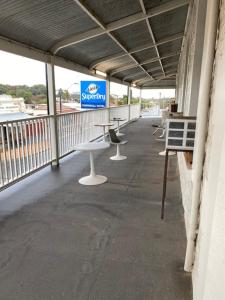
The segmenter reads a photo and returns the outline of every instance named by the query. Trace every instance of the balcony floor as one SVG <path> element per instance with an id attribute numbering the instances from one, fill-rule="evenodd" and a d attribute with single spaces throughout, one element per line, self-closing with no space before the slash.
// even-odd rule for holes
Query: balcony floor
<path id="1" fill-rule="evenodd" d="M 71 155 L 62 161 L 60 168 L 53 171 L 48 167 L 1 193 L 0 208 L 1 219 L 0 228 L 0 298 L 6 300 L 73 300 L 176 300 L 191 300 L 191 278 L 183 270 L 186 241 L 181 202 L 181 197 L 176 157 L 171 157 L 169 161 L 167 202 L 165 221 L 160 221 L 160 206 L 164 160 L 158 153 L 163 147 L 163 143 L 155 141 L 151 134 L 154 128 L 150 127 L 153 120 L 145 118 L 137 121 L 122 129 L 129 143 L 120 149 L 128 156 L 128 160 L 116 162 L 108 159 L 116 150 L 114 146 L 98 154 L 95 160 L 96 172 L 108 176 L 108 183 L 98 186 L 81 186 L 77 180 L 89 172 L 89 162 L 88 155 L 84 153 Z"/>

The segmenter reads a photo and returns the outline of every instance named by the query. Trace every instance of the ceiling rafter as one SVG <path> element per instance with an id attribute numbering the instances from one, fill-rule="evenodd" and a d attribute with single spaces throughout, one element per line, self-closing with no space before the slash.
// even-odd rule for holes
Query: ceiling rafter
<path id="1" fill-rule="evenodd" d="M 176 40 L 181 39 L 185 36 L 184 35 L 183 33 L 179 33 L 179 34 L 172 35 L 162 39 L 157 42 L 156 44 L 152 43 L 147 43 L 141 46 L 139 46 L 129 50 L 130 55 L 131 54 L 136 53 L 141 51 L 146 50 L 150 48 L 171 42 Z M 91 63 L 89 67 L 91 69 L 93 69 L 98 65 L 105 62 L 109 61 L 126 56 L 128 54 L 124 53 L 118 53 L 116 54 L 110 55 L 97 60 Z"/>
<path id="2" fill-rule="evenodd" d="M 152 77 L 146 70 L 142 65 L 140 65 L 139 61 L 135 59 L 135 57 L 131 54 L 129 52 L 126 48 L 126 47 L 122 45 L 122 44 L 112 33 L 107 31 L 106 28 L 106 27 L 100 19 L 86 6 L 82 0 L 74 0 L 75 3 L 91 18 L 97 25 L 101 27 L 101 29 L 105 30 L 107 35 L 131 58 L 136 64 L 139 67 L 146 73 L 148 77 L 152 78 Z"/>
<path id="3" fill-rule="evenodd" d="M 168 78 L 178 75 L 177 74 L 174 70 L 170 71 L 173 73 L 168 72 L 166 76 L 164 77 L 165 76 L 155 79 L 157 80 L 152 80 L 146 77 L 146 76 L 137 80 L 133 81 L 133 83 L 138 85 L 140 83 L 147 82 L 151 82 L 151 81 L 153 82 L 162 80 Z"/>
<path id="4" fill-rule="evenodd" d="M 152 89 L 156 88 L 154 89 L 169 88 L 176 88 L 176 79 L 174 78 L 167 78 L 167 79 L 156 82 L 158 81 L 156 81 L 148 83 L 149 82 L 144 83 L 140 85 L 138 85 L 139 88 L 146 89 Z"/>
<path id="5" fill-rule="evenodd" d="M 94 14 L 81 3 L 81 1 L 74 0 L 74 2 L 80 6 L 85 8 L 87 14 L 95 21 L 100 28 L 95 28 L 79 34 L 73 35 L 69 37 L 59 41 L 51 47 L 50 52 L 55 54 L 61 49 L 81 42 L 113 31 L 127 26 L 144 20 L 155 16 L 175 9 L 189 4 L 189 0 L 173 0 L 167 3 L 163 4 L 151 9 L 147 10 L 145 15 L 143 12 L 134 14 L 134 15 L 122 18 L 120 20 L 116 21 L 110 23 L 105 26 L 101 26 L 103 25 Z"/>
<path id="6" fill-rule="evenodd" d="M 155 50 L 157 54 L 157 58 L 158 57 L 161 68 L 164 75 L 165 77 L 165 73 L 164 70 L 160 56 L 157 45 L 156 46 L 156 42 L 154 34 L 151 26 L 150 23 L 149 19 L 147 19 L 149 18 L 145 19 L 147 27 L 148 27 L 148 30 L 153 42 Z M 147 13 L 143 0 L 139 0 L 139 2 L 141 6 L 143 12 L 146 16 Z"/>
<path id="7" fill-rule="evenodd" d="M 124 77 L 122 80 L 125 81 L 130 78 L 137 76 L 139 73 L 140 75 L 140 72 L 136 72 L 136 73 L 131 74 Z M 172 66 L 178 64 L 178 62 L 171 62 L 173 63 L 169 63 L 165 65 L 164 64 L 164 68 Z M 152 69 L 147 69 L 147 71 L 151 72 L 156 71 L 161 69 L 161 65 L 160 67 L 150 68 Z"/>
<path id="8" fill-rule="evenodd" d="M 129 65 L 125 65 L 121 67 L 113 69 L 110 74 L 112 76 L 116 74 L 117 73 L 128 70 L 129 69 L 136 68 L 137 66 L 138 65 L 131 64 Z M 162 56 L 161 59 L 161 60 L 176 56 L 178 56 L 180 53 L 180 51 L 176 51 L 178 52 L 173 52 L 167 55 Z M 150 63 L 158 61 L 158 57 L 154 57 L 156 58 L 149 59 L 139 63 L 141 64 L 139 65 L 144 65 Z"/>

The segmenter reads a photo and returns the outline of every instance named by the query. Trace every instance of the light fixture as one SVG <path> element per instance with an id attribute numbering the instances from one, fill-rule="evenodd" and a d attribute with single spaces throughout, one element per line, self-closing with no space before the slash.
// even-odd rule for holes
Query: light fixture
<path id="1" fill-rule="evenodd" d="M 134 83 L 132 83 L 132 86 L 134 87 L 138 86 Z"/>
<path id="2" fill-rule="evenodd" d="M 107 77 L 107 74 L 103 72 L 96 69 L 95 71 L 96 75 L 99 75 L 103 77 Z"/>

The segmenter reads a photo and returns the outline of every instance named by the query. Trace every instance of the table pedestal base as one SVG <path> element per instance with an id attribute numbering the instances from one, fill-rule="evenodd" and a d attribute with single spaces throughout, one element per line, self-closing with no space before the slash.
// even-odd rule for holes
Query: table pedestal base
<path id="1" fill-rule="evenodd" d="M 176 152 L 172 151 L 168 151 L 168 155 L 171 156 L 176 155 Z M 163 151 L 158 153 L 160 156 L 166 156 L 166 150 Z"/>
<path id="2" fill-rule="evenodd" d="M 118 132 L 115 134 L 118 136 L 124 136 L 126 134 Z"/>
<path id="3" fill-rule="evenodd" d="M 97 185 L 105 183 L 107 181 L 107 177 L 101 175 L 97 175 L 93 176 L 94 175 L 88 175 L 90 176 L 86 176 L 79 179 L 79 183 L 85 185 Z"/>
<path id="4" fill-rule="evenodd" d="M 123 160 L 127 159 L 127 156 L 120 155 L 116 155 L 109 158 L 112 160 Z"/>

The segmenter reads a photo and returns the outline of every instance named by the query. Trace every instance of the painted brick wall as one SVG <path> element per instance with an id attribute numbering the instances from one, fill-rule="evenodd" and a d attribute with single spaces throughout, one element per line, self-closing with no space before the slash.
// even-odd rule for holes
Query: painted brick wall
<path id="1" fill-rule="evenodd" d="M 185 158 L 183 153 L 178 153 L 177 155 L 178 157 L 178 161 L 180 177 L 181 189 L 182 195 L 182 199 L 184 210 L 185 225 L 186 229 L 186 234 L 188 234 L 189 226 L 189 218 L 191 210 L 191 205 L 192 185 L 192 170 L 188 168 L 186 163 Z"/>
<path id="2" fill-rule="evenodd" d="M 197 243 L 197 249 L 194 267 L 193 276 L 194 300 L 225 300 L 225 66 L 225 0 L 221 0 L 221 4 L 217 45 L 211 95 L 211 103 L 209 119 L 208 137 L 206 147 L 206 157 L 204 167 L 204 172 L 201 196 L 200 221 L 199 231 Z"/>
<path id="3" fill-rule="evenodd" d="M 189 17 L 187 21 L 187 29 L 186 36 L 184 41 L 178 69 L 177 88 L 177 92 L 178 110 L 183 112 L 187 116 L 189 111 L 189 107 L 191 104 L 191 100 L 190 98 L 191 94 L 190 87 L 190 83 L 192 79 L 193 73 L 193 68 L 195 47 L 196 37 L 196 24 L 198 1 L 200 0 L 195 0 L 192 4 L 190 8 Z M 192 185 L 192 170 L 188 169 L 185 161 L 183 153 L 178 153 L 178 161 L 180 176 L 181 187 L 182 195 L 182 199 L 184 211 L 186 230 L 188 234 L 191 203 Z"/>

